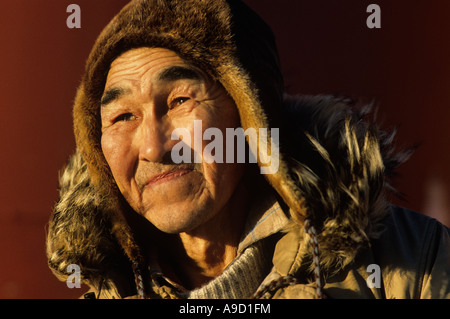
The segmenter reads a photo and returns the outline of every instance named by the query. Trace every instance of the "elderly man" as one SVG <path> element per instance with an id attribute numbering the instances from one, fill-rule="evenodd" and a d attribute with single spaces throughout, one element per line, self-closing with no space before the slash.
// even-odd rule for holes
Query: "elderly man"
<path id="1" fill-rule="evenodd" d="M 78 264 L 84 281 L 92 289 L 85 297 L 94 298 L 450 298 L 450 231 L 433 219 L 388 204 L 385 200 L 386 179 L 405 154 L 392 155 L 391 136 L 381 131 L 369 120 L 363 122 L 364 113 L 351 109 L 348 101 L 328 96 L 291 97 L 284 94 L 276 47 L 269 27 L 243 3 L 233 0 L 137 0 L 129 3 L 107 26 L 97 40 L 87 62 L 85 75 L 77 93 L 73 114 L 77 149 L 61 176 L 60 198 L 50 222 L 47 244 L 48 264 L 59 278 L 66 280 L 68 264 Z M 245 136 L 248 142 L 244 148 L 238 141 Z"/>

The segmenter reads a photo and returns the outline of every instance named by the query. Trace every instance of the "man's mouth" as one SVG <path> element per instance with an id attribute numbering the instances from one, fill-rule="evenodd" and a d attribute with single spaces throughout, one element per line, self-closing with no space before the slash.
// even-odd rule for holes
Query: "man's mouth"
<path id="1" fill-rule="evenodd" d="M 194 170 L 190 169 L 174 169 L 176 170 L 172 170 L 161 173 L 154 176 L 149 180 L 145 183 L 144 187 L 152 187 L 169 181 L 187 174 L 192 172 Z"/>

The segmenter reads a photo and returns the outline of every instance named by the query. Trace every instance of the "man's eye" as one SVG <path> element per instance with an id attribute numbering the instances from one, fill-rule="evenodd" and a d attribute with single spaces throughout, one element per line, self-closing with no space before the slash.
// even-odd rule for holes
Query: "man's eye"
<path id="1" fill-rule="evenodd" d="M 188 101 L 191 98 L 185 97 L 180 97 L 175 99 L 174 99 L 171 104 L 170 107 L 173 108 L 181 105 Z"/>
<path id="2" fill-rule="evenodd" d="M 124 113 L 115 118 L 113 122 L 116 123 L 116 122 L 125 121 L 131 121 L 137 118 L 131 113 Z"/>

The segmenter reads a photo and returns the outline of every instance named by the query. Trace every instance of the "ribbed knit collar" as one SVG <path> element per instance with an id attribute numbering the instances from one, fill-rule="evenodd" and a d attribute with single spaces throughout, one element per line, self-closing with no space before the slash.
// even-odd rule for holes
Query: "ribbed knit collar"
<path id="1" fill-rule="evenodd" d="M 202 287 L 194 290 L 183 295 L 183 297 L 194 299 L 243 299 L 248 298 L 253 295 L 272 267 L 271 258 L 266 252 L 274 251 L 265 245 L 261 241 L 243 250 L 245 251 L 229 265 L 222 274 L 212 280 Z"/>

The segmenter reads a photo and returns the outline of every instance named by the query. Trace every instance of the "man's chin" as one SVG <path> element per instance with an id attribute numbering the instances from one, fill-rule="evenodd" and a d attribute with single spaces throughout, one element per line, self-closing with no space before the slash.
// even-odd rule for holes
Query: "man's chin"
<path id="1" fill-rule="evenodd" d="M 193 211 L 188 211 L 182 212 L 179 210 L 173 209 L 169 210 L 165 209 L 158 212 L 159 213 L 151 212 L 144 213 L 144 217 L 158 229 L 164 233 L 173 234 L 177 234 L 181 233 L 190 232 L 194 230 L 199 227 L 208 220 L 208 212 L 211 210 Z"/>

